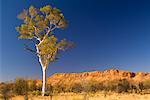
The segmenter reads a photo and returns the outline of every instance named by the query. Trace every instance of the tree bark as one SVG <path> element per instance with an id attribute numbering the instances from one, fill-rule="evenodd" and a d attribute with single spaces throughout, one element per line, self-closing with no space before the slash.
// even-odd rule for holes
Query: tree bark
<path id="1" fill-rule="evenodd" d="M 42 69 L 42 81 L 43 79 L 42 84 L 42 95 L 43 97 L 45 93 L 46 81 L 46 66 L 44 66 L 42 62 L 41 57 L 40 55 L 36 55 L 39 57 L 39 61 L 41 65 Z M 39 49 L 37 45 L 36 46 L 37 54 L 39 54 Z M 42 42 L 43 41 L 39 42 L 42 43 Z"/>
<path id="2" fill-rule="evenodd" d="M 43 75 L 42 80 L 43 78 L 42 91 L 42 95 L 43 97 L 45 93 L 46 81 L 46 68 L 44 66 L 42 69 Z"/>

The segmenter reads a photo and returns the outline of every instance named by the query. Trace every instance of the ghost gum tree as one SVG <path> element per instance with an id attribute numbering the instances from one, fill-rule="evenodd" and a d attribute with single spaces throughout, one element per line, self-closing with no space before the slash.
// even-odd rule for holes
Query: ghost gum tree
<path id="1" fill-rule="evenodd" d="M 65 40 L 66 39 L 59 40 L 58 42 L 58 38 L 55 36 L 54 31 L 56 29 L 62 29 L 66 28 L 67 24 L 68 24 L 64 17 L 64 16 L 60 10 L 56 8 L 53 8 L 49 5 L 42 7 L 39 9 L 32 6 L 28 7 L 30 8 L 26 10 L 23 10 L 18 16 L 19 19 L 23 20 L 23 22 L 20 26 L 16 27 L 16 29 L 19 33 L 20 34 L 18 38 L 20 39 L 24 39 L 33 40 L 35 45 L 34 49 L 26 45 L 26 50 L 28 50 L 35 54 L 38 58 L 40 64 L 41 64 L 43 76 L 42 92 L 42 96 L 44 96 L 46 84 L 46 71 L 48 67 L 49 63 L 53 62 L 57 60 L 59 51 L 64 51 L 67 49 L 72 47 L 73 45 L 73 43 Z"/>

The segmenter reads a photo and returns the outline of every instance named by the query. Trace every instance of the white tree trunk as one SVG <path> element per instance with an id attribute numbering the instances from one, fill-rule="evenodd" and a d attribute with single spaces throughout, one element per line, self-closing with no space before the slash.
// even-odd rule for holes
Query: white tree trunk
<path id="1" fill-rule="evenodd" d="M 43 75 L 42 80 L 43 78 L 42 91 L 42 95 L 43 97 L 45 93 L 46 81 L 46 68 L 44 66 L 42 69 L 43 74 L 42 72 Z"/>
<path id="2" fill-rule="evenodd" d="M 42 95 L 43 97 L 45 93 L 46 81 L 46 66 L 44 66 L 41 60 L 41 59 L 40 55 L 36 55 L 39 57 L 39 61 L 41 65 L 42 69 L 42 77 L 43 75 L 42 80 L 43 80 L 42 83 Z M 39 49 L 37 45 L 36 46 L 37 53 L 39 53 Z M 42 42 L 41 40 L 40 44 Z"/>

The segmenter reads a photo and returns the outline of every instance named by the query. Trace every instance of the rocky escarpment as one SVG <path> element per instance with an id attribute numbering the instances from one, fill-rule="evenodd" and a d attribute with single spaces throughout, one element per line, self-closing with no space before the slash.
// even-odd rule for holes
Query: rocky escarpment
<path id="1" fill-rule="evenodd" d="M 54 85 L 57 84 L 66 84 L 68 85 L 76 83 L 85 82 L 93 80 L 99 82 L 109 81 L 113 80 L 122 79 L 127 79 L 128 81 L 139 82 L 144 81 L 148 81 L 146 80 L 150 81 L 150 73 L 138 72 L 136 73 L 127 71 L 119 70 L 109 69 L 111 70 L 99 71 L 88 72 L 74 73 L 57 73 L 51 76 L 47 79 L 47 83 L 50 84 Z"/>

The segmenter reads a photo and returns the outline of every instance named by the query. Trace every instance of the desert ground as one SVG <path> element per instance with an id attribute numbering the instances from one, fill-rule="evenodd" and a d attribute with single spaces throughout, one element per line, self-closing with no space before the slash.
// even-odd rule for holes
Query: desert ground
<path id="1" fill-rule="evenodd" d="M 86 94 L 80 94 L 70 93 L 66 93 L 64 94 L 60 94 L 56 95 L 51 98 L 51 96 L 44 96 L 46 97 L 38 96 L 29 96 L 29 100 L 150 100 L 150 94 L 135 94 L 131 93 L 133 94 L 125 93 L 127 94 L 123 93 L 119 94 L 120 93 L 99 93 L 84 95 Z M 15 96 L 17 97 L 13 97 L 12 100 L 24 100 L 24 97 L 22 96 Z"/>

